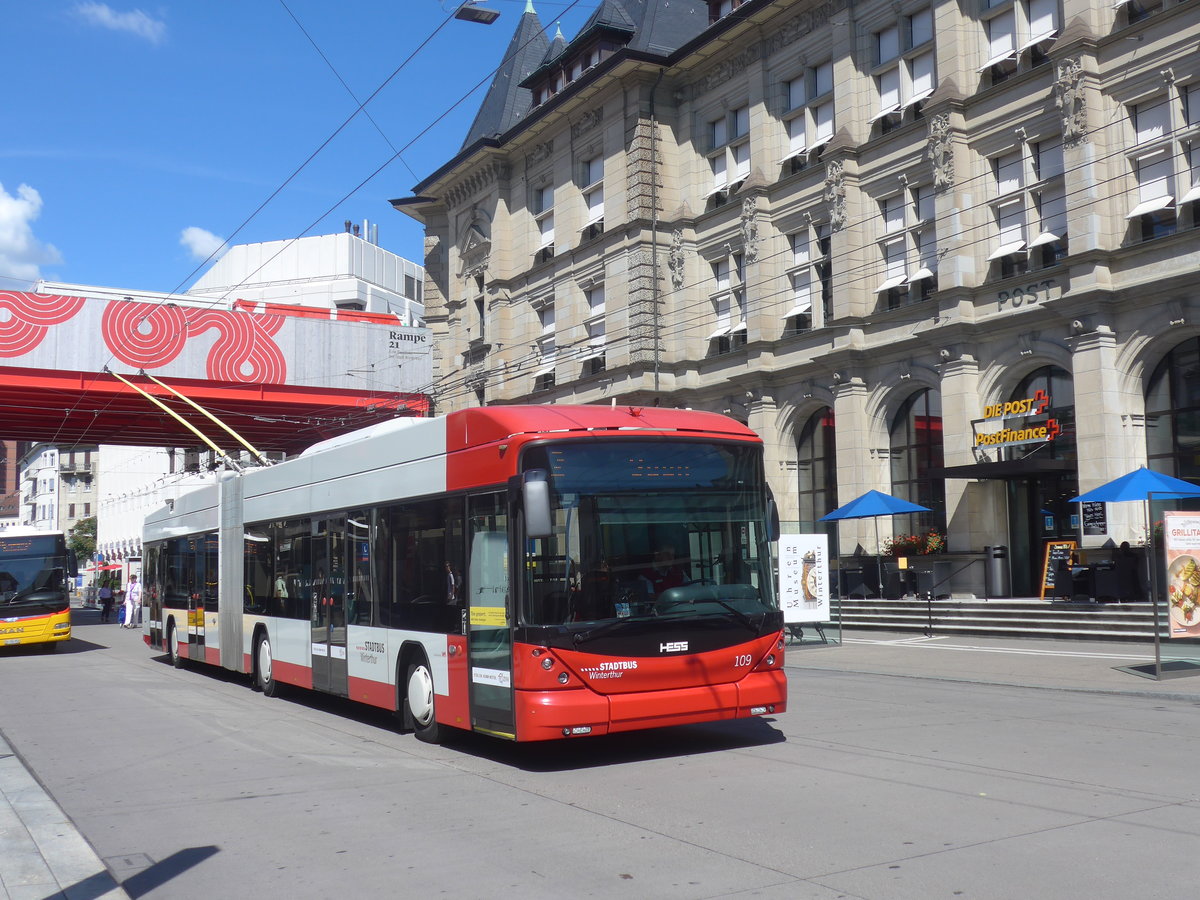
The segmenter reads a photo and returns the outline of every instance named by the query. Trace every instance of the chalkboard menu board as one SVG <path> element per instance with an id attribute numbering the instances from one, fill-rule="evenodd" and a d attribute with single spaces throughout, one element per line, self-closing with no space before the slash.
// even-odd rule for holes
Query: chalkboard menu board
<path id="1" fill-rule="evenodd" d="M 1072 554 L 1076 547 L 1076 541 L 1061 541 L 1046 543 L 1042 579 L 1041 599 L 1045 600 L 1046 596 L 1055 596 L 1056 578 L 1059 562 L 1069 562 Z"/>
<path id="2" fill-rule="evenodd" d="M 1083 534 L 1088 535 L 1103 535 L 1107 533 L 1106 506 L 1105 502 L 1082 502 Z"/>

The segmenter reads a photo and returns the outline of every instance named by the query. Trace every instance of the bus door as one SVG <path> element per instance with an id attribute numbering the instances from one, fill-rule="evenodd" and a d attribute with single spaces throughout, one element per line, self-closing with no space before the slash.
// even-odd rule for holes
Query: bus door
<path id="1" fill-rule="evenodd" d="M 346 517 L 343 515 L 314 519 L 311 552 L 313 579 L 311 613 L 312 674 L 314 688 L 343 696 L 348 696 L 347 671 L 347 657 L 345 539 Z"/>
<path id="2" fill-rule="evenodd" d="M 466 591 L 472 725 L 475 730 L 515 738 L 512 693 L 512 647 L 508 528 L 505 494 L 496 493 L 469 497 L 467 542 L 468 568 Z"/>

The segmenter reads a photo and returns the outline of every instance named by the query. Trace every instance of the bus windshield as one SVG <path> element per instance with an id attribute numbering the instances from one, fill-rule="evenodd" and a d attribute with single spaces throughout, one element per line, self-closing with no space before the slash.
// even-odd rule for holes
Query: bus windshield
<path id="1" fill-rule="evenodd" d="M 546 626 L 646 620 L 652 617 L 724 617 L 757 630 L 765 613 L 776 609 L 765 528 L 765 504 L 760 449 L 755 445 L 677 441 L 565 442 L 527 450 L 524 468 L 545 469 L 550 476 L 554 528 L 551 537 L 527 540 L 523 619 L 526 625 Z"/>
<path id="2" fill-rule="evenodd" d="M 19 607 L 23 612 L 44 606 L 48 609 L 61 607 L 65 596 L 65 550 L 61 535 L 37 536 L 0 536 L 0 616 Z"/>

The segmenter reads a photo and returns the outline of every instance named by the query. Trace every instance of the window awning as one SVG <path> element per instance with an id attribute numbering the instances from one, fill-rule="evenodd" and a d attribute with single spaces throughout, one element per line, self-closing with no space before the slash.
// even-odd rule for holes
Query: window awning
<path id="1" fill-rule="evenodd" d="M 747 324 L 743 321 L 732 327 L 729 331 L 730 335 L 747 330 Z"/>
<path id="2" fill-rule="evenodd" d="M 1032 249 L 1044 245 L 1053 243 L 1061 240 L 1061 237 L 1049 231 L 1045 231 L 1041 233 L 1030 242 L 1029 249 Z"/>
<path id="3" fill-rule="evenodd" d="M 870 120 L 872 123 L 892 114 L 899 112 L 900 108 L 899 103 L 882 109 Z"/>
<path id="4" fill-rule="evenodd" d="M 1017 51 L 1013 50 L 1008 50 L 1003 53 L 993 57 L 980 67 L 977 71 L 981 73 L 994 66 L 1002 62 L 1016 59 L 1017 55 Z"/>
<path id="5" fill-rule="evenodd" d="M 1196 184 L 1182 197 L 1180 199 L 1180 203 L 1188 203 L 1200 200 L 1200 184 Z"/>
<path id="6" fill-rule="evenodd" d="M 881 293 L 898 287 L 904 284 L 906 280 L 906 276 L 902 274 L 891 277 L 886 280 L 876 288 L 876 293 Z"/>
<path id="7" fill-rule="evenodd" d="M 933 89 L 925 89 L 910 97 L 903 105 L 907 107 L 923 101 L 933 94 Z"/>
<path id="8" fill-rule="evenodd" d="M 786 312 L 785 312 L 781 318 L 787 319 L 795 316 L 809 313 L 812 308 L 811 300 L 802 300 Z"/>
<path id="9" fill-rule="evenodd" d="M 533 374 L 535 378 L 552 373 L 556 366 L 552 363 L 544 364 L 537 369 Z"/>
<path id="10" fill-rule="evenodd" d="M 804 155 L 807 151 L 807 147 L 802 147 L 793 150 L 780 160 L 780 164 L 784 164 L 797 157 Z"/>
<path id="11" fill-rule="evenodd" d="M 934 271 L 927 267 L 923 267 L 920 268 L 909 277 L 909 282 L 915 282 L 928 279 L 931 279 L 935 277 Z"/>
<path id="12" fill-rule="evenodd" d="M 705 339 L 708 340 L 712 340 L 727 335 L 730 331 L 730 326 L 725 325 L 719 327 Z"/>
<path id="13" fill-rule="evenodd" d="M 1166 195 L 1144 201 L 1135 206 L 1126 216 L 1127 219 L 1132 219 L 1168 208 L 1173 204 L 1174 198 L 1170 195 Z"/>
<path id="14" fill-rule="evenodd" d="M 989 262 L 1008 256 L 1015 254 L 1025 248 L 1025 241 L 1021 240 L 1001 245 L 987 258 Z"/>
<path id="15" fill-rule="evenodd" d="M 1019 48 L 1020 52 L 1026 50 L 1040 43 L 1056 38 L 1058 33 L 1055 29 L 1050 31 L 1045 32 L 1033 37 Z"/>

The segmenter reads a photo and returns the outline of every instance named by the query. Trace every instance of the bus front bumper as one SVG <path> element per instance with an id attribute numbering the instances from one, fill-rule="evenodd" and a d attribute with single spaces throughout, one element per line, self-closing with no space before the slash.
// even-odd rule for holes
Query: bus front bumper
<path id="1" fill-rule="evenodd" d="M 668 690 L 602 695 L 586 687 L 556 691 L 514 691 L 517 740 L 522 741 L 551 740 L 567 737 L 598 735 L 660 727 L 778 714 L 786 711 L 786 674 L 780 669 L 750 673 L 738 682 Z"/>

